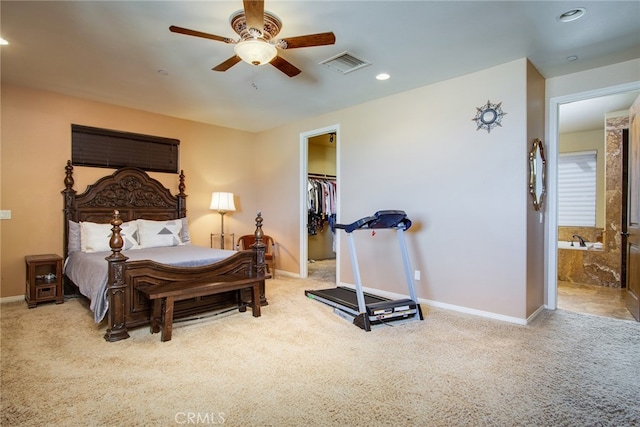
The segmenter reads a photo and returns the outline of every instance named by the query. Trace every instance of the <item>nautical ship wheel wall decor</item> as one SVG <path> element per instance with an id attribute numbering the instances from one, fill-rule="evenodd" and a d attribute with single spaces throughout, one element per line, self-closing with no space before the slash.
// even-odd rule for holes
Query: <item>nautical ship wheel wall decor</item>
<path id="1" fill-rule="evenodd" d="M 486 129 L 489 134 L 492 129 L 498 126 L 501 126 L 502 117 L 508 113 L 502 111 L 501 102 L 496 104 L 492 103 L 488 100 L 484 106 L 480 107 L 476 107 L 477 111 L 476 116 L 471 120 L 476 122 L 477 126 L 476 130 Z"/>

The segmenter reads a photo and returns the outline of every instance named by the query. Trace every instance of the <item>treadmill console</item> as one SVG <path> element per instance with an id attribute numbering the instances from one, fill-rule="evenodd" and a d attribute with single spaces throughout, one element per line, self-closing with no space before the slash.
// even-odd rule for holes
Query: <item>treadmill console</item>
<path id="1" fill-rule="evenodd" d="M 350 224 L 336 224 L 336 228 L 344 229 L 348 234 L 358 229 L 380 229 L 384 228 L 393 229 L 402 228 L 407 231 L 411 226 L 411 222 L 404 211 L 400 210 L 382 210 L 377 212 L 372 216 L 362 218 Z"/>

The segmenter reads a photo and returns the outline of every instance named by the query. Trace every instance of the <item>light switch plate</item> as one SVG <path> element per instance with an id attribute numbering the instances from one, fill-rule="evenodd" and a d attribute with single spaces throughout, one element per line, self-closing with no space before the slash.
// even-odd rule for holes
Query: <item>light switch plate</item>
<path id="1" fill-rule="evenodd" d="M 0 219 L 11 219 L 11 210 L 0 210 Z"/>

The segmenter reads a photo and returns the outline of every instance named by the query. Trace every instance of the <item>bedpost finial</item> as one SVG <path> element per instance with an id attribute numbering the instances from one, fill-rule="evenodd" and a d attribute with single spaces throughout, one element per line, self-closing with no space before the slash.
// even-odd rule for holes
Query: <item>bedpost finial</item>
<path id="1" fill-rule="evenodd" d="M 255 219 L 256 225 L 256 233 L 255 231 L 256 236 L 257 236 L 259 232 L 260 234 L 261 239 L 263 235 L 262 227 L 263 217 L 262 219 L 261 211 L 258 211 Z"/>
<path id="2" fill-rule="evenodd" d="M 109 222 L 112 226 L 112 234 L 109 242 L 112 252 L 111 257 L 119 257 L 124 255 L 119 254 L 124 245 L 124 241 L 121 235 L 121 230 L 120 226 L 123 222 L 121 218 L 118 210 L 114 210 L 114 214 L 112 220 Z"/>
<path id="3" fill-rule="evenodd" d="M 179 187 L 178 185 L 179 193 L 180 195 L 184 195 L 184 193 L 186 188 L 185 181 L 185 177 L 184 172 L 185 171 L 181 170 L 179 176 Z"/>
<path id="4" fill-rule="evenodd" d="M 73 168 L 71 160 L 67 160 L 67 164 L 65 167 L 65 176 L 64 183 L 66 188 L 71 190 L 74 184 L 73 173 Z"/>

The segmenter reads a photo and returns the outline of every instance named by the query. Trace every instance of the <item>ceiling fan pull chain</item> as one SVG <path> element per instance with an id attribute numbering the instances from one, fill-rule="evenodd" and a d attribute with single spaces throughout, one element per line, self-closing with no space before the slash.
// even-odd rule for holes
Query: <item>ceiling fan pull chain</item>
<path id="1" fill-rule="evenodd" d="M 256 90 L 258 90 L 258 87 L 255 82 L 255 71 L 257 67 L 254 66 L 252 72 L 252 87 Z"/>

